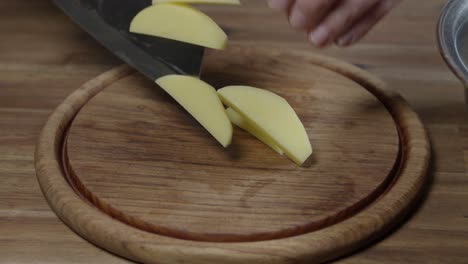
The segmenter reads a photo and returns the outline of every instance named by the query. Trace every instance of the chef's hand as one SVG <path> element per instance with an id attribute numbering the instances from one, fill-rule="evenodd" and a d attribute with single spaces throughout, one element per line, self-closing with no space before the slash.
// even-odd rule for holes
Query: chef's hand
<path id="1" fill-rule="evenodd" d="M 290 24 L 295 28 L 307 32 L 308 40 L 314 45 L 318 47 L 324 47 L 330 44 L 335 43 L 340 46 L 347 46 L 352 44 L 359 40 L 401 0 L 267 0 L 271 8 L 280 10 L 288 14 Z"/>

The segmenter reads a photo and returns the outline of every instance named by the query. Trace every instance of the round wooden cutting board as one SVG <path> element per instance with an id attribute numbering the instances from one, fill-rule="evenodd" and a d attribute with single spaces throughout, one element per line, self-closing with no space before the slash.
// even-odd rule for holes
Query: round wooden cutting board
<path id="1" fill-rule="evenodd" d="M 157 85 L 126 66 L 114 69 L 92 80 L 76 91 L 52 114 L 41 135 L 36 154 L 36 166 L 39 182 L 48 201 L 61 219 L 82 236 L 99 246 L 127 258 L 147 263 L 301 263 L 320 262 L 335 258 L 354 250 L 382 234 L 398 221 L 414 202 L 424 182 L 430 151 L 426 133 L 418 118 L 400 97 L 382 90 L 382 83 L 359 69 L 341 62 L 308 54 L 233 47 L 226 51 L 208 53 L 201 78 L 217 88 L 229 85 L 249 85 L 270 90 L 286 98 L 303 122 L 314 148 L 314 154 L 307 166 L 299 167 L 242 130 L 235 128 L 232 146 L 224 149 L 180 106 Z"/>

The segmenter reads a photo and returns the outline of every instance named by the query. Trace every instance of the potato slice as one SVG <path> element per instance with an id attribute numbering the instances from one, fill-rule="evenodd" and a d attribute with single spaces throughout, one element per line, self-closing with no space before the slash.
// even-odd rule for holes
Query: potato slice
<path id="1" fill-rule="evenodd" d="M 241 1 L 237 0 L 153 0 L 152 2 L 153 4 L 170 3 L 182 3 L 209 4 L 226 4 L 239 5 Z"/>
<path id="2" fill-rule="evenodd" d="M 245 86 L 228 86 L 217 91 L 225 105 L 230 107 L 247 119 L 250 124 L 252 124 L 253 128 L 261 133 L 269 136 L 278 147 L 282 149 L 289 158 L 299 165 L 302 165 L 309 157 L 312 153 L 312 148 L 306 131 L 302 123 L 293 109 L 285 99 L 269 91 L 253 87 Z"/>
<path id="3" fill-rule="evenodd" d="M 233 128 L 231 123 L 227 115 L 224 107 L 214 88 L 205 82 L 195 77 L 180 75 L 170 75 L 159 78 L 156 83 L 170 95 L 196 119 L 219 143 L 225 147 L 229 146 L 232 140 Z"/>
<path id="4" fill-rule="evenodd" d="M 166 3 L 162 4 L 153 5 L 144 9 L 135 16 L 130 25 L 130 32 L 160 37 L 179 41 L 215 49 L 222 49 L 226 46 L 227 40 L 227 36 L 221 28 L 208 16 L 194 8 L 187 5 L 181 4 Z"/>
<path id="5" fill-rule="evenodd" d="M 281 155 L 283 155 L 284 151 L 276 145 L 273 141 L 268 135 L 262 134 L 262 132 L 258 130 L 256 130 L 252 124 L 250 124 L 248 120 L 231 108 L 227 108 L 226 112 L 231 122 L 240 128 L 246 131 L 267 145 L 275 151 Z"/>

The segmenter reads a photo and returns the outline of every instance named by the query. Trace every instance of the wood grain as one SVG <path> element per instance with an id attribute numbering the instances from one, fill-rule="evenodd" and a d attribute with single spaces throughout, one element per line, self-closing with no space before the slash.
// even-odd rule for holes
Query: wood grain
<path id="1" fill-rule="evenodd" d="M 103 89 L 128 75 L 128 68 L 120 67 L 106 73 L 90 81 L 67 98 L 50 117 L 41 133 L 36 152 L 36 169 L 40 185 L 49 203 L 60 218 L 83 237 L 110 251 L 130 259 L 146 263 L 173 263 L 189 261 L 193 263 L 289 263 L 291 258 L 300 263 L 321 262 L 333 259 L 365 245 L 397 223 L 414 204 L 419 195 L 425 178 L 430 156 L 430 149 L 425 131 L 416 114 L 414 114 L 402 99 L 383 90 L 382 83 L 366 73 L 350 65 L 323 57 L 297 54 L 293 58 L 306 57 L 306 61 L 312 64 L 325 66 L 348 77 L 367 89 L 386 104 L 397 124 L 401 143 L 400 150 L 402 158 L 397 171 L 389 186 L 373 203 L 351 216 L 338 222 L 314 231 L 286 238 L 250 242 L 224 243 L 216 240 L 200 242 L 167 236 L 175 233 L 162 235 L 148 232 L 116 220 L 115 216 L 104 213 L 76 193 L 66 178 L 60 157 L 66 130 L 79 110 L 91 99 Z M 84 190 L 85 194 L 93 204 L 99 204 L 108 213 L 110 208 Z M 274 55 L 275 51 L 262 52 L 254 49 L 246 58 L 251 58 L 253 53 Z M 127 220 L 125 213 L 117 216 L 132 224 L 139 216 Z M 75 189 L 81 191 L 88 186 L 89 181 Z M 74 137 L 72 124 L 70 138 Z M 81 179 L 81 173 L 72 177 L 76 177 Z M 335 72 L 334 79 L 340 79 Z M 198 253 L 203 247 L 203 255 Z M 130 86 L 124 82 L 121 86 Z M 234 236 L 229 233 L 228 238 Z M 78 113 L 77 120 L 81 119 Z"/>
<path id="2" fill-rule="evenodd" d="M 446 0 L 426 0 L 423 6 L 419 0 L 406 0 L 362 42 L 354 47 L 343 49 L 333 48 L 322 51 L 315 50 L 306 43 L 304 36 L 291 30 L 284 17 L 268 9 L 263 0 L 249 0 L 240 8 L 221 6 L 209 7 L 210 14 L 230 32 L 230 43 L 247 46 L 255 45 L 331 55 L 360 66 L 385 80 L 391 90 L 398 91 L 419 115 L 428 129 L 433 145 L 434 156 L 430 184 L 421 206 L 398 230 L 372 246 L 340 260 L 336 263 L 465 263 L 468 256 L 468 204 L 463 202 L 468 200 L 468 122 L 462 86 L 447 68 L 437 52 L 434 32 L 438 14 Z M 130 263 L 126 260 L 96 247 L 69 230 L 52 212 L 43 197 L 35 176 L 33 152 L 39 133 L 51 111 L 82 83 L 121 63 L 74 24 L 48 1 L 1 1 L 0 46 L 0 243 L 1 263 Z"/>
<path id="3" fill-rule="evenodd" d="M 301 56 L 260 49 L 232 48 L 227 51 L 211 53 L 205 60 L 204 78 L 219 88 L 231 84 L 242 84 L 266 88 L 286 98 L 296 111 L 306 127 L 316 151 L 310 167 L 302 168 L 272 151 L 265 145 L 241 130 L 235 130 L 234 143 L 227 149 L 218 146 L 204 129 L 172 99 L 143 76 L 135 74 L 112 84 L 96 96 L 82 108 L 69 129 L 67 144 L 67 163 L 74 181 L 93 203 L 116 218 L 144 230 L 167 236 L 200 241 L 239 242 L 275 239 L 298 235 L 329 226 L 348 218 L 370 203 L 383 192 L 394 177 L 393 170 L 398 158 L 399 141 L 397 128 L 388 110 L 369 92 L 353 80 L 320 66 L 326 62 Z"/>

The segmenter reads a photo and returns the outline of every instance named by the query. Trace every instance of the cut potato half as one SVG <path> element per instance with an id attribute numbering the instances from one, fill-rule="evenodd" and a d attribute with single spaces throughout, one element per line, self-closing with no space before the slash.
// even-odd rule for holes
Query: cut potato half
<path id="1" fill-rule="evenodd" d="M 299 165 L 301 165 L 312 155 L 312 148 L 306 131 L 302 123 L 294 110 L 285 99 L 269 91 L 253 87 L 245 86 L 228 86 L 217 91 L 225 105 L 230 107 L 240 114 L 252 125 L 254 129 L 262 134 L 269 136 L 278 147 L 282 149 L 289 158 Z"/>
<path id="2" fill-rule="evenodd" d="M 195 77 L 180 75 L 170 75 L 159 78 L 156 83 L 170 95 L 200 123 L 219 143 L 225 147 L 229 146 L 232 140 L 233 128 L 230 120 L 227 115 L 224 107 L 214 88 L 205 82 Z"/>
<path id="3" fill-rule="evenodd" d="M 249 133 L 267 145 L 282 156 L 284 153 L 282 149 L 278 147 L 268 135 L 262 134 L 262 131 L 260 131 L 256 130 L 254 126 L 246 119 L 240 114 L 231 108 L 228 108 L 226 111 L 227 114 L 232 123 Z"/>
<path id="4" fill-rule="evenodd" d="M 215 49 L 222 49 L 226 46 L 227 40 L 227 36 L 223 30 L 208 16 L 194 8 L 184 4 L 168 3 L 153 5 L 144 9 L 135 16 L 130 25 L 130 32 L 135 33 L 148 35 L 175 40 Z"/>

